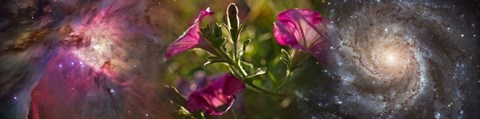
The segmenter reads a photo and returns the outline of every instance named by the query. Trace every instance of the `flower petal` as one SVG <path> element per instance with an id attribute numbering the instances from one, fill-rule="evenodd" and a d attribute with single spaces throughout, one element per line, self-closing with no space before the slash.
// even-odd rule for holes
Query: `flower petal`
<path id="1" fill-rule="evenodd" d="M 289 45 L 294 48 L 301 49 L 305 50 L 314 48 L 318 48 L 318 46 L 325 42 L 325 32 L 321 31 L 324 26 L 325 19 L 321 17 L 320 13 L 312 10 L 304 9 L 290 9 L 282 12 L 278 15 L 278 22 L 274 22 L 274 33 L 278 43 L 282 45 Z"/>
<path id="2" fill-rule="evenodd" d="M 276 38 L 276 39 L 279 44 L 284 46 L 289 45 L 293 47 L 296 47 L 301 48 L 298 46 L 300 46 L 297 40 L 296 33 L 293 28 L 295 27 L 288 27 L 292 24 L 287 23 L 279 22 L 275 22 L 274 25 L 274 34 Z M 290 24 L 288 25 L 286 24 Z"/>
<path id="3" fill-rule="evenodd" d="M 207 8 L 207 9 L 201 11 L 198 17 L 193 24 L 193 25 L 188 28 L 186 32 L 185 32 L 175 41 L 171 44 L 169 46 L 166 50 L 165 54 L 164 55 L 165 60 L 191 49 L 197 47 L 197 45 L 201 42 L 202 42 L 201 36 L 199 32 L 200 32 L 200 26 L 201 22 L 204 17 L 209 16 L 214 14 L 215 13 L 209 9 L 211 8 Z"/>
<path id="4" fill-rule="evenodd" d="M 236 78 L 236 77 L 229 75 L 231 74 L 226 74 L 217 79 L 216 80 L 216 81 L 210 85 L 211 87 L 211 89 L 220 89 L 224 90 L 221 92 L 225 95 L 233 95 L 240 92 L 245 88 L 245 84 L 241 81 Z"/>
<path id="5" fill-rule="evenodd" d="M 207 114 L 213 116 L 219 116 L 224 114 L 222 113 L 224 113 L 230 109 L 234 103 L 236 99 L 235 95 L 234 95 L 227 100 L 225 101 L 227 102 L 223 102 L 225 103 L 223 104 L 227 106 L 223 109 L 215 109 L 207 108 L 206 111 Z"/>
<path id="6" fill-rule="evenodd" d="M 188 98 L 187 110 L 194 112 L 202 109 L 209 115 L 216 116 L 221 115 L 225 112 L 232 106 L 235 99 L 235 94 L 240 92 L 244 90 L 245 86 L 243 82 L 228 74 L 225 74 L 217 79 L 210 85 L 203 89 L 193 92 Z"/>
<path id="7" fill-rule="evenodd" d="M 196 112 L 197 111 L 205 108 L 206 104 L 208 104 L 205 99 L 202 95 L 203 94 L 199 94 L 199 92 L 195 92 L 191 94 L 190 95 L 187 100 L 187 109 L 192 112 Z"/>

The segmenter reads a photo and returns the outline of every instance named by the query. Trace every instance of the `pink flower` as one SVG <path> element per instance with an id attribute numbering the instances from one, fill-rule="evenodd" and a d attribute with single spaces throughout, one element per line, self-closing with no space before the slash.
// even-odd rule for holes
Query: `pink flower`
<path id="1" fill-rule="evenodd" d="M 187 100 L 187 109 L 192 112 L 195 112 L 201 110 L 207 114 L 211 116 L 217 116 L 221 115 L 227 111 L 233 104 L 236 98 L 235 94 L 240 92 L 244 90 L 245 84 L 241 81 L 234 77 L 229 74 L 224 74 L 216 79 L 211 84 L 206 87 L 202 89 L 197 90 L 190 94 Z"/>
<path id="2" fill-rule="evenodd" d="M 278 16 L 278 21 L 274 23 L 274 34 L 276 39 L 279 44 L 284 46 L 288 45 L 296 49 L 307 51 L 311 53 L 318 59 L 320 59 L 320 51 L 327 47 L 326 35 L 325 31 L 326 22 L 327 20 L 322 17 L 318 12 L 312 10 L 304 9 L 300 9 L 294 8 L 296 9 L 291 9 L 281 12 Z"/>
<path id="3" fill-rule="evenodd" d="M 209 8 L 206 9 L 201 11 L 198 17 L 193 24 L 193 25 L 188 28 L 186 32 L 182 35 L 175 41 L 171 44 L 169 46 L 166 50 L 165 54 L 164 55 L 165 60 L 191 49 L 196 48 L 201 48 L 205 50 L 210 51 L 211 47 L 210 49 L 211 44 L 200 36 L 200 31 L 201 33 L 200 26 L 203 18 L 207 16 L 213 15 L 215 13 Z"/>

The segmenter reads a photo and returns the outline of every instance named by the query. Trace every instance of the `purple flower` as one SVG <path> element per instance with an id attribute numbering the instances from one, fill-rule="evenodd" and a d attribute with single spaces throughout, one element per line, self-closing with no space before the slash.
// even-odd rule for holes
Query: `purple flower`
<path id="1" fill-rule="evenodd" d="M 221 115 L 227 111 L 233 104 L 236 98 L 235 94 L 240 92 L 244 90 L 245 84 L 241 81 L 234 77 L 229 74 L 225 74 L 215 79 L 211 84 L 206 87 L 202 89 L 197 90 L 190 94 L 187 100 L 187 109 L 192 112 L 195 112 L 201 110 L 207 114 L 211 116 L 217 116 Z"/>
<path id="2" fill-rule="evenodd" d="M 213 15 L 215 13 L 209 8 L 206 9 L 201 11 L 198 17 L 193 24 L 193 25 L 188 28 L 186 32 L 182 35 L 175 41 L 171 44 L 169 46 L 166 50 L 165 54 L 164 55 L 165 60 L 191 49 L 196 48 L 201 48 L 210 52 L 211 50 L 211 44 L 200 36 L 200 26 L 203 18 L 207 16 Z"/>
<path id="3" fill-rule="evenodd" d="M 317 59 L 320 59 L 320 51 L 327 47 L 326 35 L 325 30 L 326 22 L 327 20 L 322 17 L 318 12 L 312 10 L 304 9 L 300 9 L 294 8 L 296 9 L 291 9 L 281 12 L 278 16 L 278 21 L 274 23 L 274 34 L 276 39 L 279 44 L 284 46 L 288 45 L 294 48 L 312 53 Z"/>

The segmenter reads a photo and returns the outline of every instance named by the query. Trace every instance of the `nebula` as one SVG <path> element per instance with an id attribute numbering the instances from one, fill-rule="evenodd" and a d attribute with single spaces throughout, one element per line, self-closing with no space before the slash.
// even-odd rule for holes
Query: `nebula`
<path id="1" fill-rule="evenodd" d="M 381 0 L 369 1 L 350 1 L 332 1 L 327 3 L 329 14 L 332 21 L 329 27 L 329 39 L 332 45 L 328 51 L 329 55 L 328 64 L 323 72 L 328 81 L 317 81 L 318 86 L 312 85 L 313 90 L 306 87 L 301 96 L 300 104 L 306 118 L 316 117 L 325 118 L 351 117 L 364 118 L 476 118 L 480 117 L 477 113 L 480 109 L 480 58 L 478 53 L 480 44 L 479 37 L 480 14 L 478 1 L 474 3 L 466 1 L 388 1 Z"/>
<path id="2" fill-rule="evenodd" d="M 98 1 L 76 1 L 72 0 L 38 1 L 4 1 L 0 3 L 3 10 L 0 27 L 1 51 L 0 62 L 0 118 L 31 118 L 35 119 L 44 118 L 129 118 L 172 118 L 169 113 L 173 111 L 168 108 L 168 102 L 164 101 L 165 95 L 159 95 L 162 91 L 160 83 L 158 83 L 159 68 L 161 56 L 158 52 L 163 46 L 159 37 L 155 37 L 151 27 L 144 16 L 149 16 L 146 11 L 146 1 L 114 0 Z"/>

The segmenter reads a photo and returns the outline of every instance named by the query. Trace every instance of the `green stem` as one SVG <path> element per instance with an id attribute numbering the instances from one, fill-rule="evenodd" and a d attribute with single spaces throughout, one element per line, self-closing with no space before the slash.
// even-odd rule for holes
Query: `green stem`
<path id="1" fill-rule="evenodd" d="M 236 60 L 240 58 L 237 57 L 237 39 L 234 39 L 234 37 L 232 37 L 233 43 L 233 54 L 232 52 L 233 56 L 232 56 L 234 61 L 238 61 Z"/>
<path id="2" fill-rule="evenodd" d="M 246 83 L 246 84 L 255 90 L 266 94 L 277 96 L 286 96 L 286 94 L 282 94 L 273 92 L 265 89 L 254 84 L 252 83 L 254 82 L 250 82 L 248 81 L 244 83 Z"/>
<path id="3" fill-rule="evenodd" d="M 231 108 L 231 111 L 234 119 L 239 119 L 239 118 L 235 111 L 236 111 L 235 108 Z"/>
<path id="4" fill-rule="evenodd" d="M 238 64 L 240 63 L 235 63 L 230 65 L 234 65 L 234 67 L 238 70 L 240 71 L 237 73 L 241 73 L 240 74 L 236 74 L 241 76 L 240 78 L 249 86 L 257 91 L 268 94 L 273 95 L 279 96 L 283 96 L 283 94 L 276 93 L 265 89 L 254 84 L 253 81 L 254 80 L 247 80 L 246 78 L 248 75 L 243 69 L 241 65 Z"/>
<path id="5" fill-rule="evenodd" d="M 236 62 L 236 60 L 233 60 L 229 55 L 228 57 L 227 53 L 222 50 L 220 52 L 221 57 L 225 58 L 226 59 L 228 64 L 229 64 L 229 67 L 236 77 L 239 78 L 250 87 L 257 91 L 261 92 L 262 93 L 278 96 L 286 96 L 283 94 L 281 94 L 270 91 L 258 86 L 254 84 L 253 85 L 253 80 L 247 80 L 246 78 L 248 75 L 246 71 L 243 68 L 239 62 Z"/>
<path id="6" fill-rule="evenodd" d="M 282 80 L 281 85 L 280 83 L 279 88 L 278 86 L 276 90 L 277 92 L 281 90 L 288 81 L 289 80 L 290 80 L 291 75 L 292 77 L 293 70 L 289 69 L 286 71 L 286 72 L 284 80 Z"/>
<path id="7" fill-rule="evenodd" d="M 293 73 L 296 69 L 298 65 L 300 65 L 301 61 L 302 63 L 303 61 L 307 55 L 305 52 L 294 50 L 291 55 L 290 63 L 286 72 L 284 80 L 282 80 L 281 84 L 278 86 L 276 90 L 277 92 L 281 90 L 291 79 L 290 79 L 293 74 Z"/>
<path id="8" fill-rule="evenodd" d="M 243 76 L 246 76 L 244 77 L 248 76 L 247 72 L 243 69 L 243 65 L 242 67 L 240 62 L 235 62 L 235 66 L 239 69 Z"/>

